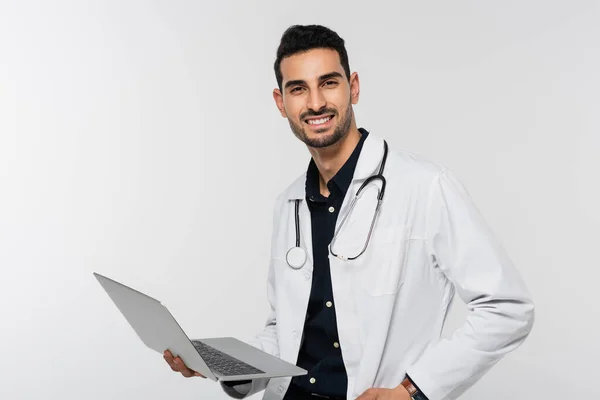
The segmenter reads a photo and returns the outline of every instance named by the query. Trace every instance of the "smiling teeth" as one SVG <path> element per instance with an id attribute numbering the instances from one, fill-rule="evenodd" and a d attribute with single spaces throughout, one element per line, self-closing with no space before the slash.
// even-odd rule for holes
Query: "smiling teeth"
<path id="1" fill-rule="evenodd" d="M 324 123 L 330 120 L 331 118 L 332 117 L 327 117 L 325 118 L 324 118 L 316 120 L 308 120 L 308 123 L 313 125 L 320 124 Z"/>

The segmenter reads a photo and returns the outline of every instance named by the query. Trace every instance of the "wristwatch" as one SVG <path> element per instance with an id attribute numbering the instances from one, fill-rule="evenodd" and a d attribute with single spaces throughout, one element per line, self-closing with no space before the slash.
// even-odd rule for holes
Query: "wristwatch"
<path id="1" fill-rule="evenodd" d="M 426 396 L 416 387 L 410 379 L 411 378 L 407 377 L 402 381 L 402 384 L 409 394 L 413 400 L 428 400 Z"/>

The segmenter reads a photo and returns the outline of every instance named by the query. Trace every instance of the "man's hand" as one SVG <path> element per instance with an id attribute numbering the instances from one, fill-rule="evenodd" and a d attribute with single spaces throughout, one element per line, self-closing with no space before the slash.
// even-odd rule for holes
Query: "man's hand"
<path id="1" fill-rule="evenodd" d="M 367 390 L 355 400 L 411 400 L 410 394 L 403 385 L 399 385 L 399 386 L 393 389 L 375 388 L 371 388 Z"/>
<path id="2" fill-rule="evenodd" d="M 169 350 L 165 350 L 163 357 L 168 364 L 174 372 L 180 372 L 183 376 L 187 378 L 195 376 L 206 378 L 206 377 L 197 372 L 190 369 L 184 364 L 180 357 L 174 357 Z"/>

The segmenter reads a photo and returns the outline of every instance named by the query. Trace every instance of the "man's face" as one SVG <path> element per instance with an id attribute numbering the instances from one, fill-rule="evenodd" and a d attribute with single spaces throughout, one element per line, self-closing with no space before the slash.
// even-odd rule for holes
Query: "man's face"
<path id="1" fill-rule="evenodd" d="M 358 100 L 358 77 L 356 73 L 352 74 L 350 84 L 346 77 L 337 52 L 331 49 L 314 49 L 307 52 L 296 54 L 283 59 L 280 67 L 283 78 L 281 91 L 275 88 L 274 97 L 281 114 L 288 119 L 291 128 L 296 137 L 310 147 L 319 148 L 330 146 L 346 136 L 350 129 L 353 115 L 352 104 L 356 104 Z"/>

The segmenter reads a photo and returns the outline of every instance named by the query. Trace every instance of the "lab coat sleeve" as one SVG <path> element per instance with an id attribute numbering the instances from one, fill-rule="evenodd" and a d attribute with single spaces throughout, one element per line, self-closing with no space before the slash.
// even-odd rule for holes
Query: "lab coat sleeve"
<path id="1" fill-rule="evenodd" d="M 270 308 L 268 316 L 263 330 L 250 341 L 249 344 L 276 357 L 280 357 L 279 346 L 276 329 L 276 319 L 275 306 L 276 302 L 275 293 L 275 282 L 273 257 L 269 266 L 267 284 L 267 297 Z M 232 382 L 228 385 L 221 381 L 221 388 L 231 397 L 238 399 L 242 399 L 257 393 L 265 389 L 269 381 L 269 377 L 268 378 L 254 379 L 250 382 L 240 382 L 236 384 Z M 273 220 L 273 229 L 272 244 L 274 241 L 276 230 L 275 223 L 277 219 L 276 211 L 280 209 L 276 205 Z M 275 204 L 279 204 L 279 200 Z"/>
<path id="2" fill-rule="evenodd" d="M 408 374 L 429 400 L 455 400 L 476 382 L 505 355 L 520 346 L 529 334 L 534 320 L 534 306 L 530 295 L 519 273 L 486 223 L 463 186 L 449 170 L 445 169 L 438 175 L 430 189 L 427 213 L 427 246 L 434 267 L 438 267 L 453 285 L 458 295 L 467 305 L 469 311 L 464 325 L 454 333 L 450 339 L 442 339 L 430 344 L 419 359 L 406 370 Z"/>

